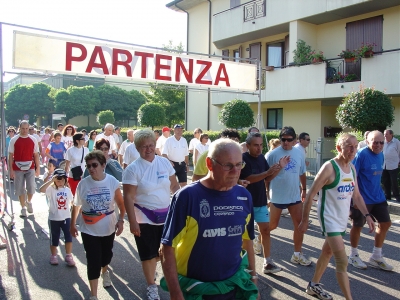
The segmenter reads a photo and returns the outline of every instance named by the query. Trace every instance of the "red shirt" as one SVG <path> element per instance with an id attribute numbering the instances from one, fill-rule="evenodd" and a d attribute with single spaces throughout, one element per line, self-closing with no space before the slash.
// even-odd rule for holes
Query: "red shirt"
<path id="1" fill-rule="evenodd" d="M 10 142 L 8 151 L 13 154 L 14 161 L 12 166 L 13 170 L 19 171 L 20 170 L 15 163 L 17 161 L 32 161 L 31 169 L 34 169 L 35 166 L 34 161 L 34 153 L 38 153 L 38 145 L 37 141 L 33 136 L 29 135 L 26 137 L 22 137 L 18 135 L 12 138 Z"/>

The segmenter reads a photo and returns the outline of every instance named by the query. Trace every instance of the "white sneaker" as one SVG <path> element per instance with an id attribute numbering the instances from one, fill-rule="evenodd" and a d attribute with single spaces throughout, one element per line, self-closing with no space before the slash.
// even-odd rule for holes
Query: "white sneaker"
<path id="1" fill-rule="evenodd" d="M 388 271 L 392 271 L 393 270 L 393 266 L 389 264 L 385 261 L 383 257 L 382 257 L 378 259 L 374 259 L 372 256 L 367 263 L 372 267 L 377 268 Z"/>
<path id="2" fill-rule="evenodd" d="M 107 271 L 101 274 L 101 276 L 103 280 L 103 287 L 105 288 L 110 287 L 112 282 L 111 281 L 110 274 L 108 270 Z"/>
<path id="3" fill-rule="evenodd" d="M 282 268 L 278 267 L 273 261 L 272 259 L 271 261 L 266 264 L 263 265 L 263 270 L 264 274 L 273 274 L 282 271 Z"/>
<path id="4" fill-rule="evenodd" d="M 33 213 L 33 211 L 32 202 L 30 201 L 26 201 L 27 209 L 28 213 Z"/>
<path id="5" fill-rule="evenodd" d="M 160 300 L 160 298 L 158 292 L 158 288 L 156 284 L 152 284 L 154 285 L 149 285 L 147 288 L 147 299 L 150 300 Z"/>
<path id="6" fill-rule="evenodd" d="M 360 259 L 358 254 L 357 254 L 353 256 L 349 256 L 348 261 L 348 263 L 352 265 L 357 268 L 362 269 L 366 269 L 367 267 L 367 265 Z"/>
<path id="7" fill-rule="evenodd" d="M 24 206 L 21 210 L 20 216 L 23 217 L 27 217 L 27 208 L 25 207 Z"/>
<path id="8" fill-rule="evenodd" d="M 262 253 L 262 245 L 260 241 L 260 235 L 258 235 L 253 241 L 254 254 L 257 255 L 263 254 Z"/>
<path id="9" fill-rule="evenodd" d="M 288 216 L 289 215 L 289 211 L 286 207 L 286 209 L 283 209 L 281 212 L 281 216 Z"/>
<path id="10" fill-rule="evenodd" d="M 290 261 L 293 263 L 299 264 L 303 266 L 307 266 L 311 265 L 311 261 L 306 258 L 301 251 L 299 256 L 295 256 L 297 255 L 293 254 Z"/>

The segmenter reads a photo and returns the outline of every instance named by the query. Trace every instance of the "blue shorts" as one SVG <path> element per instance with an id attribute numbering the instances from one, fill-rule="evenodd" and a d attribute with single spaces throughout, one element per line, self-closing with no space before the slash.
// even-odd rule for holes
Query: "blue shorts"
<path id="1" fill-rule="evenodd" d="M 296 205 L 302 203 L 302 201 L 298 201 L 294 203 L 281 204 L 275 203 L 270 202 L 277 208 L 282 209 L 286 209 L 290 206 Z"/>
<path id="2" fill-rule="evenodd" d="M 254 218 L 255 222 L 260 223 L 264 222 L 268 222 L 270 221 L 269 212 L 266 206 L 261 206 L 263 207 L 253 207 L 254 214 Z"/>
<path id="3" fill-rule="evenodd" d="M 68 218 L 63 221 L 60 221 L 48 220 L 50 237 L 50 242 L 51 246 L 56 246 L 56 248 L 59 244 L 59 242 L 61 230 L 63 230 L 65 243 L 70 242 L 72 242 L 72 236 L 70 232 L 70 222 L 71 220 L 72 219 Z"/>

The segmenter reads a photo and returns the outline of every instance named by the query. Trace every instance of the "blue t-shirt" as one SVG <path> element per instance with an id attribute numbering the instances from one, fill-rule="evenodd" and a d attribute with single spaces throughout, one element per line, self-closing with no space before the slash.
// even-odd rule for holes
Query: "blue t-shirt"
<path id="1" fill-rule="evenodd" d="M 264 172 L 268 170 L 269 168 L 268 164 L 263 155 L 256 157 L 251 156 L 248 152 L 242 154 L 244 163 L 246 163 L 243 169 L 241 170 L 240 179 L 244 179 L 254 174 L 259 174 Z M 266 188 L 264 179 L 260 180 L 260 181 L 252 183 L 247 186 L 247 190 L 249 191 L 252 196 L 253 202 L 253 207 L 261 207 L 267 205 Z"/>
<path id="2" fill-rule="evenodd" d="M 368 147 L 364 147 L 357 152 L 355 157 L 353 163 L 357 172 L 357 176 L 358 186 L 361 194 L 366 204 L 375 204 L 384 202 L 386 200 L 385 196 L 381 187 L 381 180 L 383 169 L 384 160 L 384 156 L 382 152 L 378 154 L 373 153 Z"/>
<path id="3" fill-rule="evenodd" d="M 287 204 L 294 203 L 301 200 L 300 189 L 300 175 L 303 175 L 306 171 L 304 155 L 299 149 L 294 147 L 290 150 L 285 150 L 280 146 L 269 153 L 267 160 L 268 165 L 271 166 L 279 162 L 279 159 L 284 156 L 290 156 L 290 160 L 284 169 L 280 170 L 278 174 L 270 183 L 270 192 L 271 198 L 270 202 L 280 204 Z"/>
<path id="4" fill-rule="evenodd" d="M 178 274 L 194 279 L 206 282 L 225 280 L 237 272 L 241 262 L 242 239 L 254 239 L 254 222 L 252 198 L 249 192 L 244 188 L 237 185 L 228 191 L 215 191 L 207 188 L 197 181 L 180 190 L 173 196 L 162 236 L 161 243 L 170 246 L 174 247 Z"/>
<path id="5" fill-rule="evenodd" d="M 50 143 L 51 146 L 50 151 L 50 155 L 55 158 L 58 159 L 64 159 L 65 147 L 63 142 L 61 142 L 58 144 L 57 144 L 54 142 Z"/>

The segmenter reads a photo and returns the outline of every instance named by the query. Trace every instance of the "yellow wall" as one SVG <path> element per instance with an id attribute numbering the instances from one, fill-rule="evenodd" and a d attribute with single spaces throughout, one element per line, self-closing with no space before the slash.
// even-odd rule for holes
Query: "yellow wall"
<path id="1" fill-rule="evenodd" d="M 208 47 L 209 43 L 208 36 L 208 31 L 209 25 L 208 18 L 209 14 L 208 13 L 209 9 L 208 2 L 205 2 L 188 11 L 189 15 L 189 35 L 188 50 L 193 52 L 202 53 L 208 53 Z"/>
<path id="2" fill-rule="evenodd" d="M 207 130 L 207 112 L 208 100 L 206 91 L 201 91 L 199 92 L 195 91 L 188 91 L 188 99 L 190 99 L 187 109 L 187 113 L 186 128 L 188 130 L 192 130 L 198 127 L 202 128 L 203 130 Z"/>

